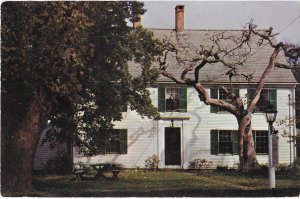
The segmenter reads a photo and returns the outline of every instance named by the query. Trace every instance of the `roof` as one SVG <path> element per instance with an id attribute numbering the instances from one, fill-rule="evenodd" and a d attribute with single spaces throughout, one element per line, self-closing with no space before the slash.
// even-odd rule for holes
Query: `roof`
<path id="1" fill-rule="evenodd" d="M 182 33 L 176 34 L 172 29 L 150 29 L 154 34 L 154 36 L 162 41 L 163 39 L 168 38 L 173 34 L 180 35 L 174 38 L 184 39 L 195 48 L 199 48 L 200 45 L 205 46 L 211 46 L 210 40 L 206 39 L 212 35 L 221 34 L 231 35 L 233 36 L 242 34 L 242 30 L 186 30 Z M 251 55 L 243 65 L 237 67 L 237 72 L 245 74 L 253 74 L 251 82 L 258 82 L 269 62 L 269 60 L 273 50 L 269 45 L 264 45 L 259 46 L 252 43 L 251 45 Z M 216 64 L 207 64 L 200 70 L 199 77 L 199 82 L 206 84 L 222 84 L 229 83 L 229 79 L 227 75 L 225 75 L 229 70 L 229 68 L 220 63 Z M 298 84 L 290 69 L 275 68 L 274 69 L 267 79 L 266 84 Z M 168 66 L 167 71 L 180 78 L 183 69 L 181 67 L 173 56 L 169 55 L 167 59 Z M 138 65 L 131 62 L 130 71 L 133 76 L 139 75 L 140 71 Z M 249 83 L 244 76 L 238 76 L 232 78 L 233 83 L 241 84 L 244 83 Z M 283 53 L 281 52 L 277 57 L 276 62 L 286 63 L 286 61 Z M 160 75 L 159 80 L 161 82 L 170 82 L 171 80 L 164 76 Z M 196 55 L 194 50 L 190 50 L 188 54 L 192 57 Z M 231 44 L 225 41 L 221 44 L 224 46 L 230 46 Z M 193 72 L 189 72 L 187 76 L 193 77 Z M 256 43 L 258 40 L 256 37 Z"/>

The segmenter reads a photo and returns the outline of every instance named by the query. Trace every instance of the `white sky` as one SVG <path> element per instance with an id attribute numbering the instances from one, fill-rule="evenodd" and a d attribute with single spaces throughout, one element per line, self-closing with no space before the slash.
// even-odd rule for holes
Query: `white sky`
<path id="1" fill-rule="evenodd" d="M 153 1 L 145 1 L 145 8 L 148 11 L 142 17 L 142 23 L 144 28 L 162 28 L 173 29 L 175 26 L 175 5 L 185 5 L 185 29 L 239 29 L 253 18 L 255 23 L 259 29 L 268 29 L 269 27 L 273 27 L 275 32 L 280 32 L 280 34 L 277 38 L 278 40 L 293 43 L 300 43 L 300 1 L 232 1 Z"/>

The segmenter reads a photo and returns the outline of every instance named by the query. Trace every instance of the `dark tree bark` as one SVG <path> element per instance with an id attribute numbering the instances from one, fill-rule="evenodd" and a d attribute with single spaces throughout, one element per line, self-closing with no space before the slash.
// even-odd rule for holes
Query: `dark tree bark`
<path id="1" fill-rule="evenodd" d="M 18 195 L 18 193 L 23 194 L 31 190 L 34 158 L 35 153 L 42 131 L 45 126 L 51 110 L 51 105 L 47 103 L 46 94 L 43 90 L 39 90 L 37 94 L 34 98 L 28 109 L 28 111 L 21 124 L 18 128 L 14 133 L 8 133 L 12 136 L 4 143 L 2 151 L 2 192 L 3 196 L 9 196 Z M 9 132 L 1 132 L 5 134 Z"/>

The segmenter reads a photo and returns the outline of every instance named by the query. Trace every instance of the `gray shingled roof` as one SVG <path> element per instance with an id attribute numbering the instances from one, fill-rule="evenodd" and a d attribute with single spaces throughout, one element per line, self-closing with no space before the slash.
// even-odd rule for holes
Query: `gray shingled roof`
<path id="1" fill-rule="evenodd" d="M 251 54 L 252 52 L 253 54 L 246 62 L 243 66 L 239 66 L 237 70 L 245 74 L 250 74 L 254 72 L 252 82 L 257 82 L 268 64 L 270 56 L 274 50 L 268 45 L 263 45 L 259 47 L 255 45 L 252 46 Z M 229 69 L 222 64 L 208 64 L 200 70 L 200 74 L 199 78 L 200 82 L 210 84 L 220 84 L 229 83 L 229 78 L 225 74 Z M 201 45 L 209 45 L 209 41 L 206 39 L 208 35 L 221 33 L 222 32 L 226 32 L 226 34 L 235 35 L 241 34 L 242 30 L 185 30 L 183 34 L 193 46 L 198 48 Z M 287 84 L 293 84 L 297 83 L 296 79 L 290 70 L 278 68 L 275 68 L 271 74 L 268 78 L 266 83 Z M 179 77 L 181 76 L 182 69 L 173 57 L 169 56 L 167 57 L 168 66 L 167 71 Z M 149 29 L 154 32 L 154 37 L 162 40 L 167 37 L 170 37 L 172 30 L 170 29 Z M 130 65 L 130 72 L 134 77 L 140 73 L 139 67 L 135 63 L 131 62 Z M 234 83 L 247 83 L 248 81 L 243 77 L 236 77 L 232 79 Z M 283 53 L 280 53 L 278 56 L 276 61 L 283 63 L 286 63 Z M 161 75 L 158 80 L 164 82 L 172 81 L 171 80 Z M 192 75 L 191 71 L 188 75 Z"/>

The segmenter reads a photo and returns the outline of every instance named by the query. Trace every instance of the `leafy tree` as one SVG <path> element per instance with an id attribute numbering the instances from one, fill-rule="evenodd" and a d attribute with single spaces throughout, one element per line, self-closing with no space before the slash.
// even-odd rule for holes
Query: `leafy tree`
<path id="1" fill-rule="evenodd" d="M 163 39 L 163 52 L 157 61 L 160 63 L 160 73 L 164 76 L 172 80 L 178 84 L 193 86 L 198 93 L 201 101 L 208 105 L 220 107 L 234 115 L 238 123 L 239 141 L 239 170 L 246 172 L 259 170 L 260 166 L 256 158 L 256 153 L 254 149 L 254 144 L 251 127 L 251 116 L 254 111 L 267 78 L 271 73 L 275 66 L 275 59 L 282 49 L 286 54 L 293 51 L 288 50 L 287 46 L 282 43 L 275 43 L 274 37 L 277 35 L 272 32 L 273 29 L 259 31 L 252 21 L 245 26 L 244 30 L 237 32 L 233 35 L 232 33 L 224 31 L 214 32 L 207 33 L 200 46 L 193 45 L 184 34 L 171 33 L 171 37 Z M 204 84 L 201 83 L 201 71 L 205 66 L 210 65 L 214 67 L 220 66 L 220 64 L 228 68 L 226 75 L 228 75 L 230 85 L 229 89 L 224 86 L 220 87 L 226 95 L 226 99 L 216 99 L 210 96 Z M 241 72 L 246 62 L 256 53 L 253 49 L 263 48 L 265 46 L 274 49 L 270 55 L 269 62 L 262 74 L 246 73 Z M 245 77 L 249 82 L 256 81 L 254 94 L 247 107 L 244 107 L 243 99 L 235 91 L 234 86 L 231 81 L 233 77 Z M 169 59 L 176 60 L 176 64 L 181 68 L 181 75 L 179 76 L 170 72 L 169 68 L 172 67 L 168 62 Z M 254 76 L 258 77 L 254 81 Z M 186 74 L 191 73 L 191 75 Z"/>
<path id="2" fill-rule="evenodd" d="M 152 67 L 153 57 L 159 53 L 158 41 L 152 38 L 152 34 L 142 28 L 133 29 L 127 26 L 127 20 L 133 21 L 133 13 L 144 14 L 143 3 L 122 1 L 120 2 L 6 2 L 2 4 L 1 48 L 2 52 L 2 87 L 1 91 L 2 99 L 2 193 L 6 195 L 23 194 L 31 189 L 33 164 L 34 155 L 43 129 L 45 129 L 48 119 L 55 126 L 62 128 L 59 132 L 50 131 L 49 138 L 54 134 L 57 140 L 71 139 L 87 154 L 91 155 L 97 153 L 95 141 L 102 133 L 94 130 L 99 128 L 108 129 L 113 127 L 112 122 L 122 118 L 121 112 L 123 107 L 128 104 L 132 110 L 137 110 L 141 115 L 150 117 L 156 115 L 156 109 L 151 105 L 150 94 L 145 88 L 157 78 L 158 74 Z M 135 78 L 129 74 L 128 61 L 134 61 L 140 63 L 142 70 L 141 74 Z"/>

